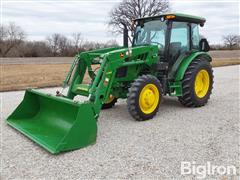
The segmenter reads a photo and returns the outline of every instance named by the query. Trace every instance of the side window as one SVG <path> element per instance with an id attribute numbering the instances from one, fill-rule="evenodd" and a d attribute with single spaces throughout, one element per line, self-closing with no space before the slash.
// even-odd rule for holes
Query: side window
<path id="1" fill-rule="evenodd" d="M 199 49 L 200 36 L 199 33 L 199 28 L 197 24 L 193 24 L 191 25 L 192 31 L 192 49 Z"/>

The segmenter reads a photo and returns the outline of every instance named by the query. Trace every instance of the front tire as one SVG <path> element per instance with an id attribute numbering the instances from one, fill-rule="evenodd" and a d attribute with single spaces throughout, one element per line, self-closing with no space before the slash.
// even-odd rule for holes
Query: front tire
<path id="1" fill-rule="evenodd" d="M 117 101 L 117 98 L 113 97 L 115 96 L 110 95 L 108 101 L 102 105 L 102 109 L 108 109 L 113 107 Z"/>
<path id="2" fill-rule="evenodd" d="M 134 81 L 129 89 L 128 97 L 127 100 L 128 110 L 132 117 L 138 121 L 141 121 L 151 119 L 155 116 L 158 111 L 159 106 L 162 98 L 162 88 L 160 83 L 158 79 L 155 77 L 151 75 L 142 75 Z"/>
<path id="3" fill-rule="evenodd" d="M 179 99 L 180 103 L 187 107 L 197 107 L 204 106 L 208 101 L 210 97 L 212 91 L 213 85 L 213 71 L 211 66 L 209 62 L 203 58 L 198 58 L 191 62 L 185 73 L 184 77 L 182 81 L 182 86 L 183 94 Z"/>

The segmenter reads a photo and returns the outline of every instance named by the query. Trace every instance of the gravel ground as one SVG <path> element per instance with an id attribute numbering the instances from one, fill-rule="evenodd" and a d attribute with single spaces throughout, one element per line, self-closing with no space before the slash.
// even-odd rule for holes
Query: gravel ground
<path id="1" fill-rule="evenodd" d="M 158 115 L 152 120 L 144 122 L 135 122 L 128 113 L 125 101 L 120 101 L 114 108 L 102 111 L 101 115 L 98 122 L 98 138 L 96 144 L 82 149 L 57 155 L 51 155 L 24 136 L 6 125 L 4 121 L 9 113 L 11 113 L 23 97 L 23 91 L 1 93 L 2 99 L 1 127 L 2 141 L 2 147 L 1 156 L 2 160 L 1 179 L 8 179 L 79 179 L 175 179 L 185 178 L 188 179 L 196 179 L 193 175 L 180 176 L 180 165 L 181 161 L 188 161 L 203 165 L 209 161 L 215 165 L 235 165 L 239 169 L 239 66 L 229 66 L 229 67 L 214 68 L 215 79 L 214 90 L 211 99 L 207 105 L 201 108 L 185 108 L 180 105 L 176 98 L 172 98 L 166 97 L 163 103 L 160 107 Z M 57 89 L 44 89 L 43 92 L 53 92 Z"/>

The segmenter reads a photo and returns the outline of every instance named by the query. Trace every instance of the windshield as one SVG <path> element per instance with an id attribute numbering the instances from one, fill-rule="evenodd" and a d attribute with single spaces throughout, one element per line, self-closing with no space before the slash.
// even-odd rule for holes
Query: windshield
<path id="1" fill-rule="evenodd" d="M 148 44 L 158 45 L 159 48 L 164 49 L 165 45 L 165 35 L 167 28 L 166 22 L 165 21 L 163 22 L 159 20 L 152 20 L 154 21 L 149 21 L 144 23 L 140 23 L 140 21 L 137 26 L 135 31 L 135 35 L 134 39 L 133 46 L 144 45 L 150 45 Z"/>

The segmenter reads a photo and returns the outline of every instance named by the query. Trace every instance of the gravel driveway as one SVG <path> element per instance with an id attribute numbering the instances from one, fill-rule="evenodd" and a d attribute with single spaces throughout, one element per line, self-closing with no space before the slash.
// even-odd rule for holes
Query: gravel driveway
<path id="1" fill-rule="evenodd" d="M 120 101 L 114 108 L 102 111 L 101 115 L 98 122 L 98 138 L 96 144 L 82 149 L 57 155 L 52 155 L 47 152 L 21 134 L 6 125 L 4 121 L 9 113 L 11 113 L 23 97 L 23 91 L 1 93 L 2 99 L 1 125 L 2 143 L 2 147 L 1 156 L 2 160 L 1 179 L 8 179 L 16 178 L 21 179 L 83 179 L 127 179 L 131 178 L 136 179 L 155 179 L 194 178 L 193 175 L 180 176 L 180 169 L 181 161 L 186 161 L 195 162 L 198 164 L 206 164 L 208 161 L 215 165 L 233 165 L 237 167 L 239 172 L 239 77 L 239 66 L 229 66 L 229 67 L 214 68 L 215 80 L 213 93 L 211 99 L 207 105 L 201 108 L 185 108 L 180 105 L 176 98 L 172 98 L 166 97 L 164 101 L 160 107 L 158 115 L 152 120 L 144 122 L 135 122 L 128 113 L 126 104 L 124 100 Z M 53 92 L 57 89 L 43 89 L 44 92 Z"/>

